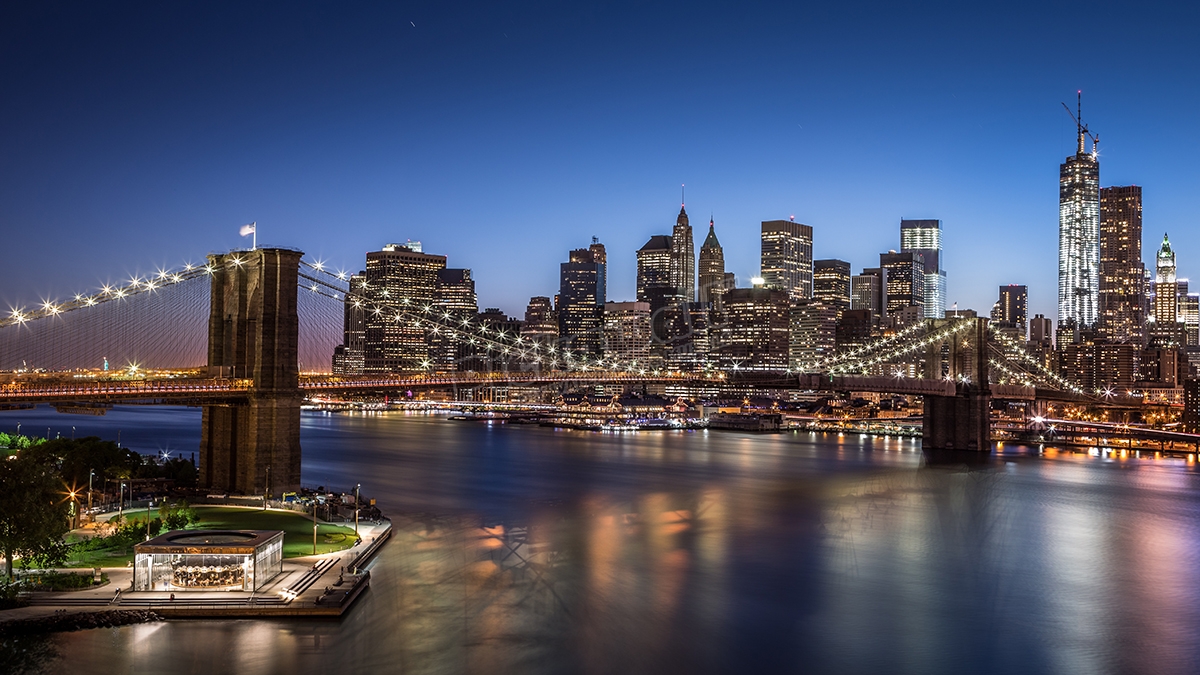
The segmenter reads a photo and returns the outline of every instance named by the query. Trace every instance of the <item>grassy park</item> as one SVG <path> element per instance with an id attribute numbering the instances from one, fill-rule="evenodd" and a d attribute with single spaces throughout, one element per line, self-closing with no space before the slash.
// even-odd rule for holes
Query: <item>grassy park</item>
<path id="1" fill-rule="evenodd" d="M 288 511 L 266 510 L 245 507 L 195 506 L 196 522 L 186 529 L 193 530 L 282 530 L 284 534 L 284 558 L 310 555 L 313 551 L 313 527 L 311 518 L 304 514 Z M 68 557 L 66 567 L 125 567 L 133 558 L 133 546 L 119 544 L 114 547 L 88 549 L 76 546 Z M 320 523 L 317 532 L 317 553 L 335 552 L 354 546 L 355 535 L 352 527 Z M 146 510 L 125 512 L 125 522 L 136 526 L 139 522 L 143 528 L 146 523 Z M 151 510 L 151 518 L 155 519 L 158 515 Z"/>

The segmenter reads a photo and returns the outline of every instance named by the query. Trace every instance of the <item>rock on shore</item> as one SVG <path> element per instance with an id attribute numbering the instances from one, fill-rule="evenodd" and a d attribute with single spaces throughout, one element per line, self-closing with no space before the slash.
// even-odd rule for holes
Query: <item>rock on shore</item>
<path id="1" fill-rule="evenodd" d="M 0 622 L 0 636 L 15 634 L 34 634 L 92 629 L 161 621 L 161 617 L 151 610 L 110 610 L 108 611 L 66 613 Z"/>

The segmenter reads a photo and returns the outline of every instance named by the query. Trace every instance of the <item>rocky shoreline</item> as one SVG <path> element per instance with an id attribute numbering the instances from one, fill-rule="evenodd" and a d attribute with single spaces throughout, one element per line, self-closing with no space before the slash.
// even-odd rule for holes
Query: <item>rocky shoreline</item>
<path id="1" fill-rule="evenodd" d="M 5 621 L 0 621 L 0 636 L 16 634 L 39 634 L 114 627 L 125 625 L 163 621 L 162 617 L 150 610 L 110 610 L 108 611 L 66 613 Z"/>

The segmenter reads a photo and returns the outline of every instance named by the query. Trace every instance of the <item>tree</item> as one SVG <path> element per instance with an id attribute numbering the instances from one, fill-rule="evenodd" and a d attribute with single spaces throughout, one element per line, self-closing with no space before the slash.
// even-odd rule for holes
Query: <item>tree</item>
<path id="1" fill-rule="evenodd" d="M 5 559 L 5 575 L 12 579 L 14 555 L 18 555 L 44 565 L 49 565 L 59 561 L 66 555 L 68 548 L 62 539 L 69 529 L 69 500 L 64 497 L 62 481 L 57 471 L 55 458 L 52 454 L 41 452 L 38 445 L 20 452 L 17 456 L 0 462 L 0 543 Z"/>

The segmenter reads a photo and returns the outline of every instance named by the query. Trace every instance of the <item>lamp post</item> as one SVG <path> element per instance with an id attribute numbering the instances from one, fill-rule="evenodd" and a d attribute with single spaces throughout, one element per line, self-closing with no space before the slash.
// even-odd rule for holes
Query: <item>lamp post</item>
<path id="1" fill-rule="evenodd" d="M 314 494 L 312 506 L 313 534 L 313 555 L 317 555 L 317 502 Z"/>
<path id="2" fill-rule="evenodd" d="M 359 496 L 361 484 L 356 484 L 355 493 L 355 533 L 357 538 L 359 531 L 359 510 L 360 506 L 359 501 Z"/>
<path id="3" fill-rule="evenodd" d="M 150 538 L 150 529 L 151 511 L 151 507 L 153 504 L 153 500 L 148 500 L 146 518 L 146 540 L 148 541 Z"/>
<path id="4" fill-rule="evenodd" d="M 75 438 L 75 430 L 76 430 L 75 426 L 73 426 L 71 427 L 72 431 L 72 437 L 71 435 L 72 442 Z"/>
<path id="5" fill-rule="evenodd" d="M 123 515 L 123 505 L 124 501 L 123 492 L 125 486 L 125 482 L 121 482 L 119 489 L 118 512 L 118 524 L 121 520 Z"/>
<path id="6" fill-rule="evenodd" d="M 266 469 L 266 482 L 264 494 L 263 505 L 264 512 L 267 508 L 267 502 L 269 498 L 270 494 L 270 478 L 271 466 L 269 463 Z"/>
<path id="7" fill-rule="evenodd" d="M 88 504 L 89 513 L 92 508 L 92 485 L 95 474 L 94 470 L 90 470 L 89 477 Z"/>

